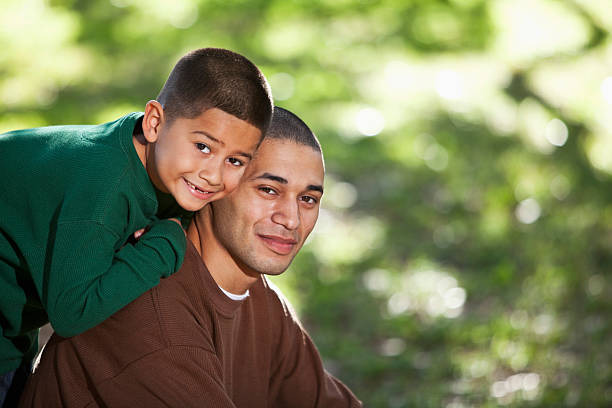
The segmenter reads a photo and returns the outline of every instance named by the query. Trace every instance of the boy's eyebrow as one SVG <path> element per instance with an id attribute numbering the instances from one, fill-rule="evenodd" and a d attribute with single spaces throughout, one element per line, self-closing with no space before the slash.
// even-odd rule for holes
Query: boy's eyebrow
<path id="1" fill-rule="evenodd" d="M 191 133 L 194 133 L 202 135 L 221 145 L 221 146 L 225 146 L 224 142 L 218 139 L 203 131 L 197 130 L 195 130 Z M 250 160 L 252 159 L 252 154 L 247 153 L 245 152 L 239 151 L 235 153 L 235 154 L 239 156 L 242 156 Z"/>
<path id="2" fill-rule="evenodd" d="M 225 146 L 225 143 L 222 141 L 212 136 L 206 132 L 198 130 L 195 130 L 191 133 L 195 133 L 200 134 L 223 146 Z"/>
<path id="3" fill-rule="evenodd" d="M 282 184 L 288 184 L 288 180 L 280 176 L 274 175 L 266 172 L 252 179 L 255 179 L 253 180 L 262 179 L 266 179 L 278 182 Z M 313 191 L 317 191 L 323 194 L 323 186 L 319 185 L 308 185 L 306 190 Z"/>

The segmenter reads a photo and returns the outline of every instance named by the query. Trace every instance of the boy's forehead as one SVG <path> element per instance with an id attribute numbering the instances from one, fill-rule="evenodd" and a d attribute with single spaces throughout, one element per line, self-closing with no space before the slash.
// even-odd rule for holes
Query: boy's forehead
<path id="1" fill-rule="evenodd" d="M 257 178 L 265 174 L 283 178 L 288 182 L 312 184 L 315 183 L 323 184 L 324 172 L 321 154 L 309 146 L 285 140 L 264 139 L 249 166 L 249 174 L 248 179 L 252 179 Z"/>

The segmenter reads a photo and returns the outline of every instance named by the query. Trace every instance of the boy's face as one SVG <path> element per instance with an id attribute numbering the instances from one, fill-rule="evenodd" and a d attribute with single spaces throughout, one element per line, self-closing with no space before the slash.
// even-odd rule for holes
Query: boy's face
<path id="1" fill-rule="evenodd" d="M 148 142 L 146 163 L 147 171 L 154 185 L 161 191 L 172 194 L 179 205 L 189 211 L 197 211 L 212 201 L 220 199 L 236 188 L 257 147 L 262 135 L 258 128 L 219 109 L 211 108 L 192 119 L 179 117 L 170 123 L 163 119 L 163 113 L 159 114 L 156 119 L 148 117 L 146 110 L 143 122 L 143 129 Z"/>
<path id="2" fill-rule="evenodd" d="M 308 146 L 284 140 L 264 139 L 238 188 L 226 198 L 212 204 L 212 219 L 214 235 L 221 245 L 235 261 L 247 274 L 252 273 L 277 275 L 285 271 L 314 227 L 319 213 L 320 200 L 323 193 L 324 170 L 321 153 Z"/>

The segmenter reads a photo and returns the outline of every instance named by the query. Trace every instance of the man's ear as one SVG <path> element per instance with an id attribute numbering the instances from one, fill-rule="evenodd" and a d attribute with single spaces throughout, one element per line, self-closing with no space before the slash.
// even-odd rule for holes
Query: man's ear
<path id="1" fill-rule="evenodd" d="M 165 120 L 163 107 L 158 101 L 152 100 L 146 104 L 145 111 L 142 123 L 143 134 L 148 143 L 152 143 L 156 142 L 158 138 L 161 129 Z"/>

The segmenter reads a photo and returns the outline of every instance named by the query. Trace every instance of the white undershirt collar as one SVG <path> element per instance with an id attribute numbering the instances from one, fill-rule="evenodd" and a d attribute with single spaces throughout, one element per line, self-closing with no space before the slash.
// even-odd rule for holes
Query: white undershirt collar
<path id="1" fill-rule="evenodd" d="M 237 301 L 243 300 L 247 298 L 249 295 L 249 290 L 247 289 L 244 293 L 239 295 L 231 293 L 227 291 L 220 286 L 218 285 L 222 292 L 231 299 Z"/>

